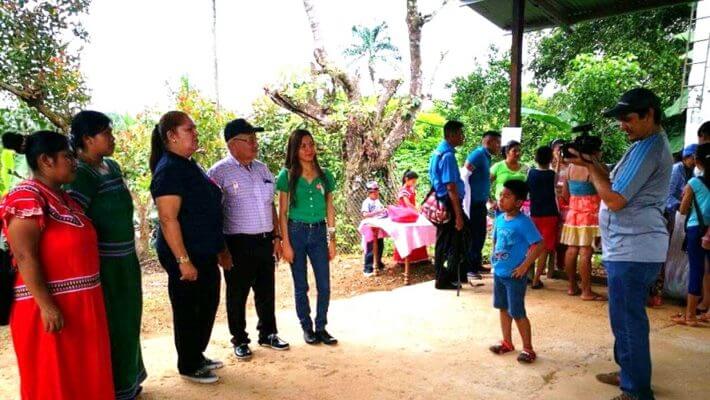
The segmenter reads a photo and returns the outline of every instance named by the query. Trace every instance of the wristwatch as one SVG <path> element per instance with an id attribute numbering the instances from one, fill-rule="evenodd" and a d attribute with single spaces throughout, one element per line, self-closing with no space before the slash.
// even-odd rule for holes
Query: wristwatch
<path id="1" fill-rule="evenodd" d="M 188 256 L 180 256 L 182 257 L 177 257 L 176 260 L 178 264 L 184 264 L 190 262 L 190 260 Z"/>

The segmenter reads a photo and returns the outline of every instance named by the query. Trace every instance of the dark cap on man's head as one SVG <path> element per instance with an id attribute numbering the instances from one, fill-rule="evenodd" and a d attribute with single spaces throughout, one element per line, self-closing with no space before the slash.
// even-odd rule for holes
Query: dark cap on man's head
<path id="1" fill-rule="evenodd" d="M 660 112 L 660 99 L 651 90 L 644 88 L 635 88 L 624 93 L 615 106 L 603 112 L 603 116 L 608 117 L 615 118 L 636 112 L 641 112 L 645 113 L 649 108 L 653 108 L 656 112 Z"/>
<path id="2" fill-rule="evenodd" d="M 236 119 L 226 124 L 224 131 L 224 138 L 226 142 L 240 134 L 247 134 L 259 132 L 263 132 L 265 128 L 259 127 L 255 127 L 250 124 L 244 119 Z"/>

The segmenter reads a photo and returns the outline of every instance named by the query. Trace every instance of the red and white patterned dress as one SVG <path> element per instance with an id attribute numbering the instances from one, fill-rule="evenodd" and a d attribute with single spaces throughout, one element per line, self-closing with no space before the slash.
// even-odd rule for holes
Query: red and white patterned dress
<path id="1" fill-rule="evenodd" d="M 398 205 L 402 207 L 412 207 L 404 201 L 406 197 L 412 205 L 416 205 L 416 193 L 414 188 L 404 185 L 400 190 L 397 197 L 398 199 Z M 412 251 L 407 258 L 409 259 L 410 264 L 430 261 L 429 258 L 426 247 L 420 247 Z M 395 247 L 394 254 L 394 261 L 399 264 L 404 264 L 404 259 L 400 256 Z"/>
<path id="2" fill-rule="evenodd" d="M 20 374 L 21 398 L 25 400 L 114 399 L 109 339 L 103 296 L 99 276 L 99 259 L 96 233 L 90 221 L 84 214 L 81 207 L 66 192 L 57 193 L 37 180 L 29 180 L 21 183 L 6 195 L 0 207 L 4 233 L 11 245 L 14 239 L 7 235 L 7 226 L 12 218 L 33 218 L 42 229 L 39 245 L 39 256 L 42 273 L 48 289 L 63 316 L 65 326 L 57 333 L 48 333 L 44 331 L 40 310 L 18 272 L 14 286 L 15 298 L 10 317 L 10 326 Z"/>

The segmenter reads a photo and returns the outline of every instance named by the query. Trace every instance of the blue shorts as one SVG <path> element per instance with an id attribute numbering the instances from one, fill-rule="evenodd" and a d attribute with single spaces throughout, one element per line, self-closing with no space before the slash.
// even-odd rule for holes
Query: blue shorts
<path id="1" fill-rule="evenodd" d="M 524 301 L 527 284 L 526 276 L 520 279 L 509 277 L 500 277 L 494 275 L 493 306 L 498 309 L 507 310 L 509 315 L 515 319 L 526 318 L 526 313 Z"/>

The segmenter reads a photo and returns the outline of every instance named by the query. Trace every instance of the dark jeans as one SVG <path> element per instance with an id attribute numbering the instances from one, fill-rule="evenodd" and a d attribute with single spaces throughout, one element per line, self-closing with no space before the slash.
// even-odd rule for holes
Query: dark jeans
<path id="1" fill-rule="evenodd" d="M 445 224 L 437 226 L 437 238 L 435 248 L 434 264 L 436 277 L 436 285 L 446 285 L 451 283 L 457 281 L 457 271 L 462 282 L 466 282 L 466 271 L 462 264 L 464 261 L 464 228 L 460 231 L 455 228 L 455 215 L 450 200 L 448 198 L 443 199 L 448 209 L 451 216 L 450 220 Z"/>
<path id="2" fill-rule="evenodd" d="M 482 268 L 482 250 L 484 246 L 487 234 L 487 217 L 488 213 L 486 205 L 486 202 L 471 202 L 470 207 L 469 218 L 467 226 L 470 237 L 468 252 L 468 272 L 479 272 Z"/>
<path id="3" fill-rule="evenodd" d="M 288 221 L 289 240 L 294 252 L 294 261 L 291 265 L 295 296 L 296 312 L 303 330 L 313 330 L 313 324 L 308 295 L 309 287 L 307 277 L 307 258 L 311 263 L 316 281 L 317 295 L 317 306 L 315 324 L 315 331 L 324 330 L 327 323 L 327 315 L 330 298 L 330 281 L 328 247 L 326 232 L 326 226 L 325 222 L 311 224 L 294 221 Z"/>
<path id="4" fill-rule="evenodd" d="M 369 273 L 373 272 L 373 267 L 374 259 L 373 249 L 374 241 L 372 241 L 367 243 L 366 247 L 366 251 L 364 259 L 364 272 Z M 377 264 L 377 268 L 380 269 L 384 268 L 384 265 L 382 261 L 382 255 L 384 248 L 384 239 L 380 237 L 377 241 L 378 245 Z"/>
<path id="5" fill-rule="evenodd" d="M 687 252 L 689 264 L 688 283 L 688 294 L 696 296 L 702 296 L 703 288 L 703 282 L 705 270 L 705 264 L 710 252 L 702 248 L 702 238 L 706 232 L 698 226 L 687 227 L 686 235 L 687 245 Z"/>
<path id="6" fill-rule="evenodd" d="M 190 259 L 198 271 L 198 277 L 196 281 L 181 281 L 179 267 L 172 255 L 159 254 L 159 261 L 169 274 L 168 288 L 173 314 L 174 341 L 178 355 L 178 369 L 181 374 L 191 374 L 201 368 L 204 360 L 203 354 L 209 342 L 219 302 L 220 288 L 220 280 L 216 255 L 208 256 L 202 256 L 190 255 Z"/>
<path id="7" fill-rule="evenodd" d="M 603 261 L 608 275 L 609 313 L 612 331 L 615 337 L 614 350 L 615 361 L 620 366 L 621 390 L 634 396 L 641 400 L 650 400 L 654 398 L 651 388 L 651 374 L 652 370 L 649 343 L 649 324 L 645 307 L 647 296 L 660 271 L 662 263 L 620 262 Z"/>
<path id="8" fill-rule="evenodd" d="M 251 288 L 254 292 L 254 300 L 258 318 L 257 328 L 260 339 L 265 339 L 268 335 L 277 333 L 275 314 L 275 262 L 273 254 L 273 240 L 271 234 L 259 237 L 255 235 L 236 235 L 226 235 L 225 239 L 233 261 L 233 269 L 224 272 L 226 287 L 226 304 L 229 328 L 232 338 L 232 343 L 236 346 L 246 343 L 250 343 L 246 329 L 246 304 Z"/>

